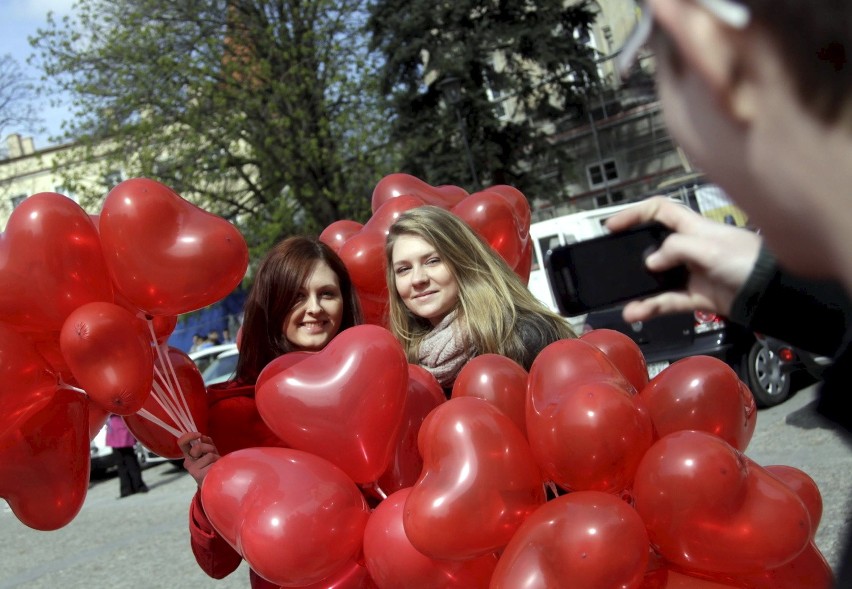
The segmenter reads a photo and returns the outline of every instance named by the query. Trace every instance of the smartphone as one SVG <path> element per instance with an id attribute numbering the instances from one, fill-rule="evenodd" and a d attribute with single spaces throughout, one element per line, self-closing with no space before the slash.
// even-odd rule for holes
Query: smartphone
<path id="1" fill-rule="evenodd" d="M 686 285 L 688 274 L 686 266 L 679 266 L 663 272 L 651 272 L 645 265 L 645 258 L 658 248 L 672 231 L 657 221 L 634 226 L 626 230 L 554 248 L 545 254 L 545 266 L 552 292 L 560 313 L 564 316 L 573 316 L 593 310 L 610 307 L 635 299 L 670 290 L 682 290 Z"/>

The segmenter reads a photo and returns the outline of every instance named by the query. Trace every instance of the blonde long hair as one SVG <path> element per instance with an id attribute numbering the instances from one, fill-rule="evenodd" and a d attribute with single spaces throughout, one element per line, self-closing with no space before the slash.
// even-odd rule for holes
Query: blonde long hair
<path id="1" fill-rule="evenodd" d="M 459 288 L 458 317 L 462 330 L 476 354 L 496 353 L 511 358 L 528 369 L 531 362 L 529 349 L 519 324 L 523 321 L 528 336 L 531 329 L 544 344 L 560 339 L 576 337 L 565 319 L 550 310 L 534 297 L 518 276 L 494 250 L 459 217 L 445 209 L 434 206 L 421 206 L 404 212 L 390 227 L 386 242 L 386 274 L 389 296 L 389 327 L 404 347 L 410 362 L 417 363 L 420 341 L 433 328 L 429 321 L 414 314 L 405 305 L 396 289 L 392 258 L 393 248 L 397 238 L 403 235 L 417 236 L 431 244 L 456 279 Z"/>

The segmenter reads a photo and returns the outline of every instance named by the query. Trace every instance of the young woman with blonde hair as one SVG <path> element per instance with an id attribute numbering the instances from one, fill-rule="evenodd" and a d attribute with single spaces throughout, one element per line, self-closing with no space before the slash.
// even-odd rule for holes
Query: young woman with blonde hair
<path id="1" fill-rule="evenodd" d="M 565 319 L 551 311 L 530 293 L 527 287 L 498 254 L 460 218 L 447 210 L 433 206 L 422 206 L 405 212 L 390 226 L 386 243 L 387 281 L 389 293 L 389 327 L 402 344 L 411 363 L 419 364 L 434 374 L 444 389 L 450 389 L 459 371 L 466 362 L 476 355 L 494 353 L 509 357 L 528 370 L 541 349 L 559 339 L 576 337 Z"/>

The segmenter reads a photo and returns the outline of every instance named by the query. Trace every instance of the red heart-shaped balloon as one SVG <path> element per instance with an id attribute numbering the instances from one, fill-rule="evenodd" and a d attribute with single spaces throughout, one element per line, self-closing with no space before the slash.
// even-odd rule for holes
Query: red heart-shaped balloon
<path id="1" fill-rule="evenodd" d="M 805 549 L 793 560 L 779 567 L 765 570 L 758 573 L 737 577 L 733 580 L 738 582 L 737 587 L 747 587 L 751 589 L 831 589 L 836 586 L 834 574 L 830 566 L 812 540 Z"/>
<path id="2" fill-rule="evenodd" d="M 567 490 L 574 491 L 590 490 L 617 493 L 627 490 L 632 484 L 637 467 L 654 440 L 651 420 L 635 403 L 628 391 L 609 382 L 590 381 L 564 389 L 557 402 L 528 422 L 528 437 L 534 445 L 536 460 L 548 478 Z"/>
<path id="3" fill-rule="evenodd" d="M 484 191 L 473 194 L 463 200 L 450 210 L 463 220 L 493 248 L 506 262 L 513 270 L 520 264 L 524 245 L 520 224 L 515 215 L 513 208 L 503 196 L 493 192 Z"/>
<path id="4" fill-rule="evenodd" d="M 103 203 L 99 219 L 100 237 L 109 272 L 116 287 L 133 305 L 152 315 L 176 315 L 202 308 L 223 298 L 233 290 L 244 277 L 248 264 L 248 250 L 246 242 L 236 227 L 224 219 L 205 211 L 185 200 L 164 184 L 145 178 L 133 178 L 120 183 L 109 192 Z"/>
<path id="5" fill-rule="evenodd" d="M 81 509 L 88 490 L 90 467 L 87 404 L 85 396 L 64 388 L 32 395 L 24 395 L 9 428 L 0 428 L 0 497 L 5 498 L 16 517 L 28 527 L 45 531 L 56 530 L 70 523 Z"/>
<path id="6" fill-rule="evenodd" d="M 527 238 L 531 221 L 531 210 L 529 202 L 525 195 L 521 191 L 514 187 L 507 185 L 493 185 L 484 190 L 502 195 L 511 206 L 514 212 L 522 238 Z"/>
<path id="7" fill-rule="evenodd" d="M 310 453 L 284 448 L 257 447 L 235 451 L 219 459 L 210 469 L 201 487 L 201 500 L 209 520 L 218 533 L 246 559 L 254 571 L 271 582 L 289 587 L 298 587 L 318 582 L 339 571 L 358 556 L 362 547 L 364 530 L 369 514 L 369 508 L 358 488 L 340 469 L 324 459 Z"/>
<path id="8" fill-rule="evenodd" d="M 559 340 L 548 345 L 538 355 L 530 368 L 529 381 L 529 396 L 527 408 L 527 415 L 529 421 L 530 411 L 537 412 L 545 410 L 548 405 L 556 401 L 563 391 L 575 385 L 593 381 L 607 381 L 633 394 L 637 393 L 635 389 L 605 353 L 587 341 L 576 338 Z"/>
<path id="9" fill-rule="evenodd" d="M 58 379 L 31 344 L 8 326 L 0 325 L 0 497 L 5 498 L 16 517 L 27 526 L 41 530 L 55 530 L 68 524 L 81 509 L 87 492 L 90 466 L 88 400 L 79 392 L 59 387 Z"/>
<path id="10" fill-rule="evenodd" d="M 487 589 L 497 561 L 496 555 L 490 554 L 468 560 L 437 560 L 424 555 L 412 546 L 404 530 L 403 519 L 406 502 L 411 492 L 411 488 L 404 488 L 392 494 L 379 504 L 371 514 L 364 533 L 364 560 L 370 575 L 380 587 L 388 588 L 392 587 L 410 589 Z"/>
<path id="11" fill-rule="evenodd" d="M 817 484 L 807 473 L 795 467 L 787 465 L 768 465 L 763 468 L 780 480 L 797 494 L 807 508 L 810 518 L 812 528 L 814 535 L 818 529 L 823 511 L 823 503 L 821 494 Z"/>
<path id="12" fill-rule="evenodd" d="M 355 221 L 343 219 L 333 222 L 326 227 L 320 234 L 319 239 L 337 253 L 346 241 L 351 237 L 359 232 L 363 229 L 363 225 Z"/>
<path id="13" fill-rule="evenodd" d="M 378 486 L 386 495 L 415 484 L 422 471 L 423 460 L 418 447 L 418 435 L 423 422 L 431 411 L 446 400 L 443 390 L 435 377 L 424 368 L 418 365 L 409 364 L 408 388 L 402 422 L 389 466 L 378 480 Z"/>
<path id="14" fill-rule="evenodd" d="M 451 208 L 468 195 L 465 191 L 457 187 L 438 187 L 432 186 L 416 177 L 405 173 L 393 173 L 384 177 L 378 182 L 373 191 L 371 204 L 373 213 L 377 212 L 387 202 L 402 196 L 416 196 L 426 204 L 438 206 L 445 208 Z"/>
<path id="15" fill-rule="evenodd" d="M 630 486 L 637 464 L 654 439 L 649 417 L 633 401 L 634 388 L 605 353 L 590 343 L 581 339 L 563 339 L 546 346 L 535 360 L 530 370 L 526 410 L 527 435 L 536 461 L 548 477 L 567 489 L 618 492 Z"/>
<path id="16" fill-rule="evenodd" d="M 479 557 L 498 550 L 506 545 L 527 516 L 545 502 L 541 472 L 535 463 L 527 441 L 512 420 L 487 401 L 473 397 L 458 397 L 445 402 L 430 413 L 420 430 L 419 445 L 424 461 L 423 472 L 406 501 L 403 521 L 407 538 L 418 551 L 433 559 L 446 560 L 464 560 Z"/>
<path id="17" fill-rule="evenodd" d="M 555 498 L 529 516 L 515 534 L 501 556 L 490 585 L 491 589 L 513 589 L 530 586 L 529 579 L 535 579 L 535 587 L 639 588 L 649 559 L 649 539 L 642 520 L 630 506 L 616 496 L 594 491 L 582 491 Z"/>
<path id="18" fill-rule="evenodd" d="M 765 569 L 755 573 L 735 575 L 698 573 L 686 575 L 681 571 L 672 570 L 664 563 L 652 576 L 646 577 L 646 582 L 640 589 L 727 589 L 731 588 L 766 589 L 830 589 L 836 586 L 833 570 L 812 541 L 800 554 L 791 561 L 777 568 Z"/>
<path id="19" fill-rule="evenodd" d="M 715 574 L 743 575 L 785 565 L 801 554 L 810 541 L 812 530 L 809 512 L 795 492 L 774 476 L 745 457 L 721 438 L 706 432 L 689 430 L 672 433 L 660 439 L 648 451 L 637 469 L 633 490 L 635 507 L 645 523 L 653 546 L 669 562 L 684 570 Z"/>
<path id="20" fill-rule="evenodd" d="M 724 362 L 714 357 L 699 355 L 684 358 L 667 367 L 649 382 L 638 394 L 638 400 L 649 413 L 659 437 L 681 430 L 701 430 L 718 436 L 742 452 L 746 449 L 756 426 L 757 410 L 753 396 L 742 384 L 735 371 Z"/>
<path id="21" fill-rule="evenodd" d="M 339 466 L 357 483 L 374 483 L 387 468 L 394 450 L 396 438 L 402 420 L 408 383 L 408 363 L 400 344 L 388 330 L 375 325 L 359 325 L 341 332 L 322 350 L 275 374 L 264 374 L 264 381 L 256 391 L 257 408 L 263 420 L 274 433 L 289 446 L 316 454 Z"/>
<path id="22" fill-rule="evenodd" d="M 642 390 L 649 381 L 646 361 L 642 352 L 637 343 L 631 338 L 625 334 L 615 330 L 603 329 L 594 329 L 581 335 L 580 339 L 592 344 L 606 354 L 613 363 L 634 387 L 636 391 Z"/>
<path id="23" fill-rule="evenodd" d="M 473 358 L 462 367 L 453 385 L 452 398 L 464 396 L 476 397 L 489 401 L 511 419 L 525 436 L 527 436 L 525 410 L 528 374 L 524 368 L 514 361 L 504 356 L 496 354 L 482 354 Z"/>
<path id="24" fill-rule="evenodd" d="M 86 212 L 77 203 L 58 193 L 37 193 L 24 200 L 10 215 L 5 232 L 0 234 L 0 320 L 29 330 L 58 332 L 67 316 L 80 305 L 95 301 L 113 301 L 113 291 L 96 228 Z"/>

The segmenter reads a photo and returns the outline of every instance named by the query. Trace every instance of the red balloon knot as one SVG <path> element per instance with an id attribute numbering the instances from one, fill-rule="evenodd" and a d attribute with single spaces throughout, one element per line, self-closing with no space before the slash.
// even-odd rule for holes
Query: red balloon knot
<path id="1" fill-rule="evenodd" d="M 77 322 L 74 327 L 75 332 L 80 339 L 86 339 L 90 337 L 90 329 L 88 324 L 84 322 Z"/>

